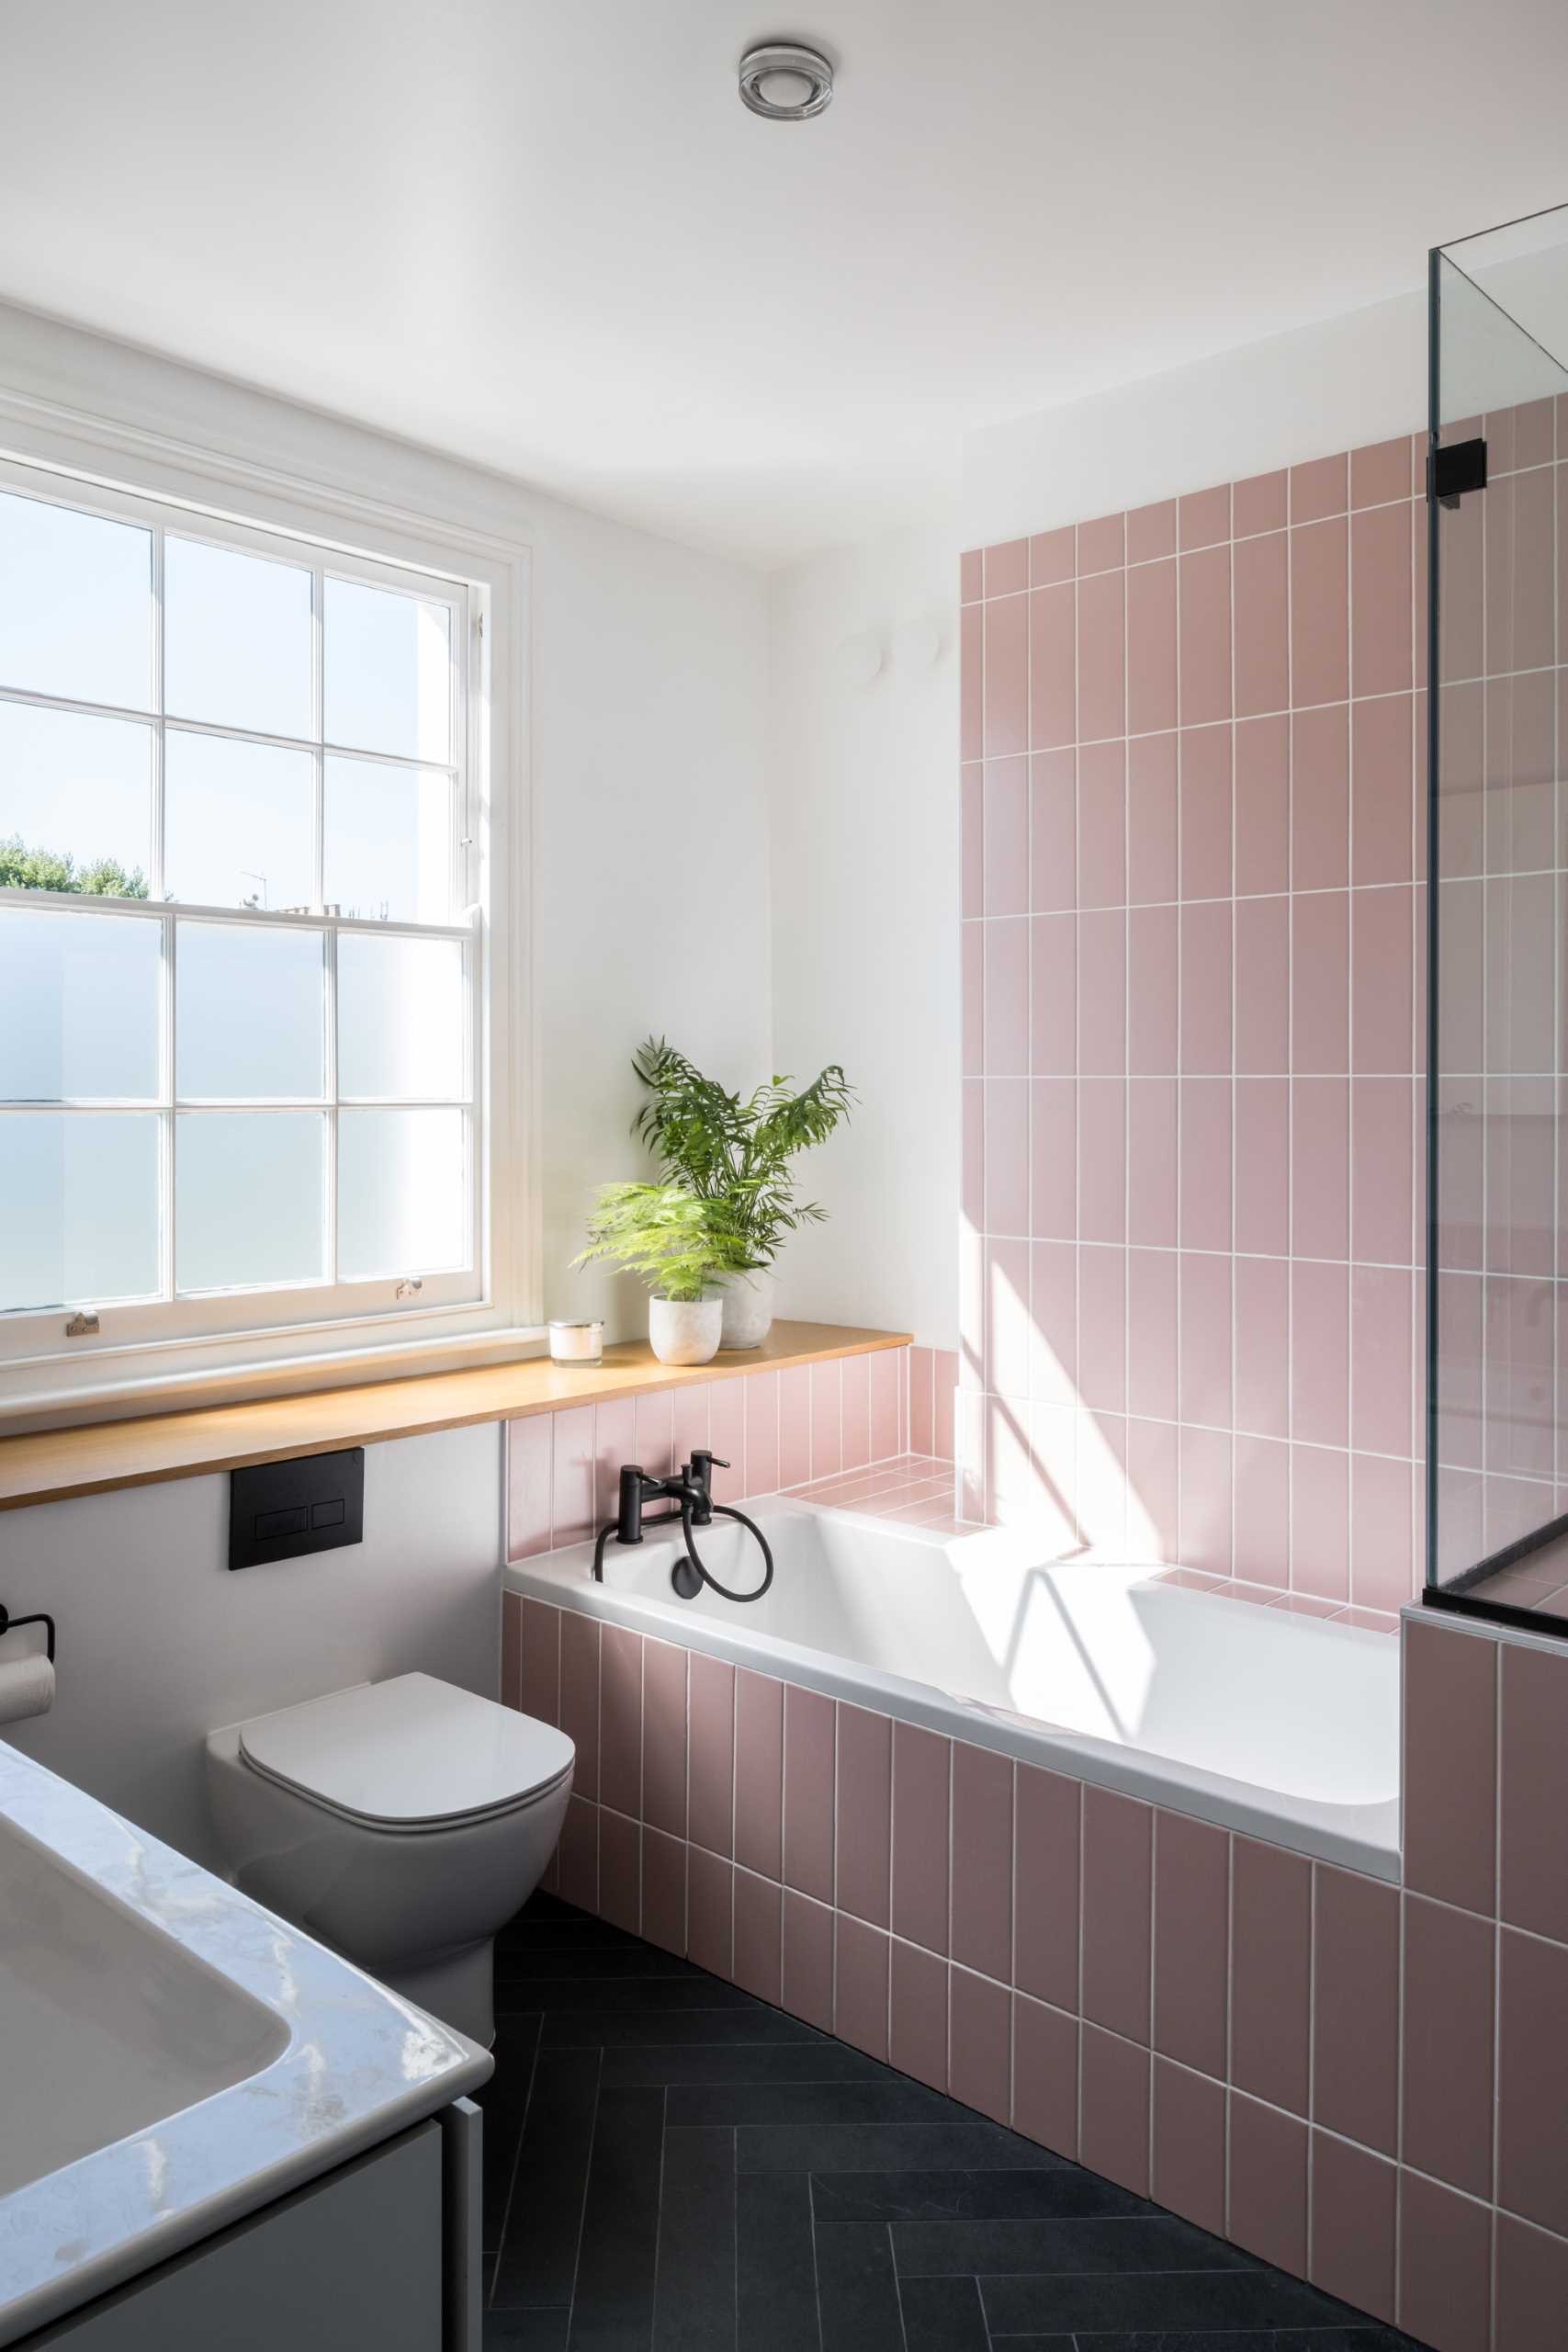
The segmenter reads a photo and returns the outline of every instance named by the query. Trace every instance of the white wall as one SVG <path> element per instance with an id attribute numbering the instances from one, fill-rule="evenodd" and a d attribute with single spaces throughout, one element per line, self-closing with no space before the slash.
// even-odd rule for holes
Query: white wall
<path id="1" fill-rule="evenodd" d="M 773 575 L 770 763 L 773 982 L 777 1066 L 804 1080 L 828 1060 L 841 1061 L 864 1098 L 851 1125 L 801 1165 L 804 1188 L 830 1209 L 830 1221 L 790 1243 L 780 1294 L 784 1311 L 913 1330 L 927 1345 L 956 1346 L 956 1220 L 959 1150 L 956 517 L 942 513 L 908 534 L 818 558 Z M 934 669 L 910 666 L 900 630 L 920 621 L 939 626 L 942 650 Z M 867 684 L 852 674 L 852 656 L 867 638 L 885 650 L 884 669 Z"/>
<path id="2" fill-rule="evenodd" d="M 762 1073 L 770 1058 L 769 965 L 759 910 L 766 907 L 765 725 L 767 590 L 761 574 L 600 519 L 480 469 L 26 311 L 0 304 L 0 388 L 430 517 L 524 541 L 533 548 L 532 751 L 536 1082 L 543 1195 L 543 1312 L 609 1313 L 629 1330 L 641 1323 L 641 1296 L 596 1274 L 569 1274 L 592 1184 L 642 1168 L 626 1131 L 636 1099 L 626 1059 L 648 1030 L 666 1027 L 693 1056 L 736 1082 Z"/>
<path id="3" fill-rule="evenodd" d="M 228 1478 L 208 1476 L 0 1514 L 0 1597 L 17 1614 L 45 1607 L 58 1621 L 57 1699 L 50 1714 L 0 1730 L 1 1736 L 199 1860 L 218 1860 L 206 1805 L 202 1754 L 208 1730 L 359 1681 L 422 1669 L 492 1697 L 499 1689 L 502 1430 L 493 1425 L 395 1441 L 366 1449 L 364 1544 L 277 1566 L 227 1571 Z"/>
<path id="4" fill-rule="evenodd" d="M 1028 414 L 968 434 L 964 442 L 962 538 L 968 548 L 1132 507 L 1418 429 L 1427 420 L 1426 296 L 1413 294 L 1255 343 L 1060 407 Z"/>

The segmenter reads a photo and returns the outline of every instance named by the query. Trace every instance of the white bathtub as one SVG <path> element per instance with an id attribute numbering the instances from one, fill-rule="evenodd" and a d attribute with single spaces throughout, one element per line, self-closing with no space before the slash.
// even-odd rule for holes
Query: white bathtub
<path id="1" fill-rule="evenodd" d="M 604 1584 L 591 1580 L 592 1545 L 578 1545 L 507 1569 L 512 1590 L 610 1620 L 964 1739 L 1390 1880 L 1399 1870 L 1399 1644 L 1385 1634 L 1149 1582 L 1146 1567 L 1036 1565 L 1024 1532 L 997 1529 L 953 1539 L 797 1503 L 754 1505 L 778 1564 L 773 1591 L 753 1605 L 728 1604 L 708 1591 L 683 1602 L 670 1589 L 675 1548 L 663 1532 L 635 1549 L 606 1546 Z M 757 1547 L 732 1522 L 719 1521 L 698 1540 L 705 1561 L 724 1582 L 746 1589 L 761 1575 Z"/>

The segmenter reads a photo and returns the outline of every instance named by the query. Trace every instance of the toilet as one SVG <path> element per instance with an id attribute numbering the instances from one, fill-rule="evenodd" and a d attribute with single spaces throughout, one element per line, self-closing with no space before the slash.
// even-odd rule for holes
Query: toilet
<path id="1" fill-rule="evenodd" d="M 233 1883 L 485 2047 L 493 2041 L 493 1936 L 535 1889 L 553 1855 L 564 1820 L 574 1766 L 574 1743 L 558 1729 L 420 1672 L 346 1689 L 212 1732 L 206 1742 L 209 1797 Z"/>

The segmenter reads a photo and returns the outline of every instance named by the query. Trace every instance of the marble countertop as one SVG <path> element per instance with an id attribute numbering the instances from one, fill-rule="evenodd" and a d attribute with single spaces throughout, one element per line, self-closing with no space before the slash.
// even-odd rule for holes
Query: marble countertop
<path id="1" fill-rule="evenodd" d="M 276 2021 L 276 2053 L 239 2081 L 0 2196 L 0 2346 L 14 2341 L 423 2119 L 488 2079 L 491 2055 L 0 1739 L 0 1818 L 137 1922 L 258 2003 Z M 0 2082 L 0 2143 L 7 2128 L 5 2086 Z M 61 2080 L 59 2098 L 72 2099 L 73 2084 Z"/>

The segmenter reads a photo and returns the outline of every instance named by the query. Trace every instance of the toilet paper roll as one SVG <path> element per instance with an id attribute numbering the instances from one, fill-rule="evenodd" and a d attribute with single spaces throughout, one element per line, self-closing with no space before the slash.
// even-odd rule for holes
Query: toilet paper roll
<path id="1" fill-rule="evenodd" d="M 55 1693 L 55 1668 L 46 1656 L 40 1654 L 0 1662 L 0 1725 L 19 1722 L 43 1714 L 52 1706 Z"/>

